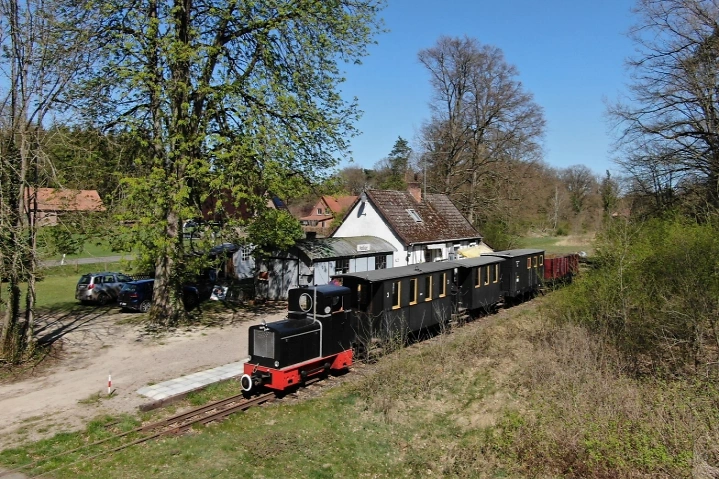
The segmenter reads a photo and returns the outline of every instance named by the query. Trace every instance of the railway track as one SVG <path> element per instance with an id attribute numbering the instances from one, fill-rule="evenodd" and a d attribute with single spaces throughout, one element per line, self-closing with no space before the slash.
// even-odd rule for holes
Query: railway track
<path id="1" fill-rule="evenodd" d="M 272 393 L 267 393 L 247 399 L 240 394 L 206 404 L 161 420 L 135 428 L 77 448 L 37 460 L 0 473 L 0 477 L 8 476 L 20 472 L 29 472 L 42 467 L 42 465 L 55 458 L 84 451 L 112 441 L 131 439 L 124 443 L 90 455 L 82 455 L 76 460 L 53 469 L 44 471 L 33 477 L 41 477 L 71 466 L 79 462 L 86 461 L 117 452 L 132 446 L 164 436 L 182 434 L 198 424 L 205 425 L 222 420 L 234 413 L 247 410 L 252 407 L 274 400 L 276 396 Z M 140 434 L 139 438 L 133 437 Z"/>

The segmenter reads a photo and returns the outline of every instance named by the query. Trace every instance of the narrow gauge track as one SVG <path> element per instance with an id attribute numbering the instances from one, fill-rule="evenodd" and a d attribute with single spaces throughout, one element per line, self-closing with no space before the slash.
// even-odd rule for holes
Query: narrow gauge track
<path id="1" fill-rule="evenodd" d="M 114 453 L 134 445 L 164 436 L 171 435 L 177 435 L 187 431 L 197 424 L 205 425 L 213 422 L 222 420 L 235 412 L 244 411 L 252 407 L 274 400 L 276 396 L 275 393 L 268 393 L 247 399 L 241 394 L 216 401 L 207 404 L 153 423 L 147 424 L 71 450 L 37 460 L 0 473 L 0 477 L 7 476 L 14 473 L 35 469 L 41 464 L 55 458 L 77 452 L 134 434 L 146 434 L 141 437 L 121 445 L 103 451 L 93 455 L 81 457 L 70 463 L 64 464 L 57 468 L 42 472 L 38 477 L 66 468 L 79 462 L 91 460 L 101 456 Z"/>

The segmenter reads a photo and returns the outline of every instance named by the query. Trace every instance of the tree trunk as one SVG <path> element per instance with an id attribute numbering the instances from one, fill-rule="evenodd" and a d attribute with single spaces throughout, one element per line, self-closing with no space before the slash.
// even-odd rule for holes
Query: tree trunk
<path id="1" fill-rule="evenodd" d="M 180 226 L 180 218 L 176 211 L 170 210 L 167 214 L 167 225 L 166 229 L 167 241 L 167 251 L 159 257 L 156 263 L 154 289 L 153 293 L 154 303 L 150 312 L 150 318 L 152 322 L 166 326 L 175 326 L 184 318 L 185 312 L 182 299 L 183 276 L 181 270 L 182 264 L 175 258 L 181 258 L 183 250 L 181 242 L 183 237 L 179 234 Z"/>

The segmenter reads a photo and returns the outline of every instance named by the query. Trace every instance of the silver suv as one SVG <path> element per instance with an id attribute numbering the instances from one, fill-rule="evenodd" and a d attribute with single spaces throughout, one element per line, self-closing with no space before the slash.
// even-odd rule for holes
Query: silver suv
<path id="1" fill-rule="evenodd" d="M 76 288 L 75 298 L 82 303 L 89 303 L 91 302 L 103 305 L 107 304 L 112 301 L 116 301 L 120 290 L 125 283 L 133 281 L 133 278 L 121 273 L 111 272 L 102 272 L 100 273 L 92 273 L 83 275 L 78 282 Z"/>

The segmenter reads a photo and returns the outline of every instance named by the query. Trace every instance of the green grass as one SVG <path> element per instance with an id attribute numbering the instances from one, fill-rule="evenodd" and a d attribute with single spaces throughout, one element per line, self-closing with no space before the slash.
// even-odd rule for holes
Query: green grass
<path id="1" fill-rule="evenodd" d="M 56 309 L 70 309 L 78 304 L 74 297 L 77 282 L 82 274 L 104 271 L 114 271 L 127 272 L 127 265 L 122 263 L 95 263 L 91 264 L 67 265 L 47 268 L 42 271 L 42 279 L 36 283 L 36 308 L 41 309 L 51 308 Z M 25 300 L 26 283 L 22 283 L 21 288 L 23 295 L 20 305 L 23 305 Z M 3 297 L 8 293 L 3 289 Z"/>
<path id="2" fill-rule="evenodd" d="M 119 444 L 114 441 L 101 447 L 66 454 L 62 452 L 132 428 L 141 422 L 176 413 L 179 406 L 139 417 L 101 418 L 82 432 L 65 434 L 0 453 L 0 465 L 10 468 L 52 455 L 60 455 L 27 472 L 61 478 L 107 477 L 136 478 L 154 477 L 221 478 L 445 477 L 472 478 L 586 477 L 590 478 L 691 477 L 692 456 L 696 450 L 714 466 L 717 458 L 715 391 L 680 382 L 662 383 L 627 378 L 619 369 L 597 363 L 597 357 L 611 355 L 581 330 L 569 326 L 559 327 L 542 320 L 542 311 L 533 303 L 478 321 L 434 340 L 395 352 L 374 365 L 351 373 L 347 382 L 316 398 L 297 402 L 290 399 L 236 414 L 222 423 L 198 428 L 182 436 L 165 438 L 90 460 L 82 459 Z M 230 381 L 189 397 L 184 406 L 207 402 L 238 392 L 237 382 Z"/>
<path id="3" fill-rule="evenodd" d="M 87 241 L 80 252 L 76 254 L 68 254 L 65 258 L 67 262 L 75 259 L 90 258 L 98 258 L 110 256 L 122 256 L 132 254 L 129 252 L 119 252 L 113 251 L 109 245 L 105 242 L 89 241 Z M 58 254 L 56 255 L 49 256 L 42 258 L 45 260 L 62 260 L 62 254 Z"/>
<path id="4" fill-rule="evenodd" d="M 520 240 L 520 248 L 530 248 L 543 249 L 548 254 L 558 254 L 571 253 L 584 251 L 591 256 L 593 249 L 591 239 L 587 236 L 575 237 L 577 236 L 549 236 L 545 237 L 527 237 Z"/>

